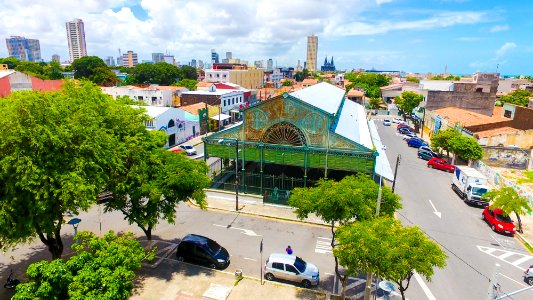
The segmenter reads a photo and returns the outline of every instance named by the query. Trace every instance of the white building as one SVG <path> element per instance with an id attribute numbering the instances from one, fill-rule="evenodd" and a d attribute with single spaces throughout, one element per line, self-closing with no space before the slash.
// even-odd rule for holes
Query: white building
<path id="1" fill-rule="evenodd" d="M 147 105 L 153 106 L 164 107 L 169 107 L 173 105 L 173 94 L 171 90 L 164 89 L 160 89 L 158 85 L 151 85 L 148 87 L 144 88 L 133 86 L 124 86 L 102 87 L 102 91 L 116 99 L 118 95 L 120 97 L 127 96 L 134 100 L 139 101 Z"/>
<path id="2" fill-rule="evenodd" d="M 70 60 L 72 63 L 76 59 L 87 56 L 86 39 L 85 41 L 84 22 L 80 19 L 75 19 L 72 21 L 66 22 L 66 27 L 69 50 Z"/>
<path id="3" fill-rule="evenodd" d="M 141 106 L 131 106 L 133 107 L 145 110 L 147 115 L 152 119 L 145 122 L 145 125 L 148 130 L 159 130 L 165 132 L 168 138 L 165 147 L 168 148 L 184 142 L 200 134 L 200 128 L 198 118 L 193 116 L 189 113 L 179 108 L 165 107 Z"/>

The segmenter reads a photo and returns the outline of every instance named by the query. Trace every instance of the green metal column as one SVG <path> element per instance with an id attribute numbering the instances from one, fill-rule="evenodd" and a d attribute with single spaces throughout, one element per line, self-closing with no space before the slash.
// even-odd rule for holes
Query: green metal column
<path id="1" fill-rule="evenodd" d="M 307 172 L 308 166 L 307 168 L 308 162 L 308 156 L 309 148 L 307 147 L 305 147 L 304 158 L 304 187 L 308 186 L 307 185 Z"/>
<path id="2" fill-rule="evenodd" d="M 241 177 L 242 175 L 242 181 L 241 179 L 242 184 L 241 186 L 243 189 L 245 194 L 247 192 L 245 180 L 245 147 L 246 145 L 245 134 L 244 132 L 246 124 L 245 123 L 245 119 L 243 118 L 242 128 L 241 133 L 242 155 L 242 172 Z"/>
<path id="3" fill-rule="evenodd" d="M 259 145 L 260 149 L 260 194 L 263 195 L 263 178 L 264 180 L 263 173 L 264 155 L 264 146 L 261 142 Z"/>

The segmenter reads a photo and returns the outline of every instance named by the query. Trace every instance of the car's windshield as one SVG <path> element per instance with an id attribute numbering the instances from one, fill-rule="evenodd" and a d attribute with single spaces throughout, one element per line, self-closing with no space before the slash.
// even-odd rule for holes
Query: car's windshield
<path id="1" fill-rule="evenodd" d="M 211 240 L 210 239 L 207 243 L 209 250 L 212 254 L 216 254 L 221 250 L 221 246 L 216 242 Z"/>
<path id="2" fill-rule="evenodd" d="M 483 196 L 486 192 L 487 194 L 487 189 L 485 188 L 480 188 L 474 187 L 472 190 L 472 192 L 473 194 L 479 196 Z"/>
<path id="3" fill-rule="evenodd" d="M 191 149 L 194 147 L 187 145 L 183 147 L 186 149 Z"/>
<path id="4" fill-rule="evenodd" d="M 298 270 L 301 274 L 302 273 L 305 271 L 306 267 L 306 262 L 301 259 L 302 258 L 296 257 L 296 259 L 294 265 Z"/>
<path id="5" fill-rule="evenodd" d="M 510 217 L 508 216 L 504 216 L 500 214 L 495 214 L 496 219 L 501 222 L 508 223 L 512 223 L 512 221 Z"/>

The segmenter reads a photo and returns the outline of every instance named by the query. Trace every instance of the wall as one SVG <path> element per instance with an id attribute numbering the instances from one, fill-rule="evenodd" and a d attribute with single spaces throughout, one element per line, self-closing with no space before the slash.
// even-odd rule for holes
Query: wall
<path id="1" fill-rule="evenodd" d="M 0 79 L 0 97 L 4 97 L 8 96 L 11 92 L 11 89 L 9 80 L 8 76 L 6 76 L 1 78 Z"/>
<path id="2" fill-rule="evenodd" d="M 503 134 L 495 135 L 488 137 L 483 137 L 478 139 L 479 144 L 488 146 L 509 145 L 515 145 L 520 148 L 527 149 L 533 146 L 533 129 L 529 130 L 521 130 L 513 134 Z"/>
<path id="3" fill-rule="evenodd" d="M 23 73 L 16 71 L 8 76 L 10 84 L 11 90 L 11 92 L 23 90 L 32 90 L 32 77 Z"/>
<path id="4" fill-rule="evenodd" d="M 533 109 L 526 107 L 519 106 L 513 105 L 507 105 L 507 103 L 504 107 L 504 113 L 506 109 L 514 109 L 513 119 L 510 126 L 511 127 L 524 130 L 533 129 Z"/>
<path id="5" fill-rule="evenodd" d="M 64 84 L 64 80 L 43 80 L 38 78 L 32 77 L 31 76 L 32 87 L 34 91 L 49 91 L 60 90 L 62 87 L 63 82 Z"/>
<path id="6" fill-rule="evenodd" d="M 517 169 L 524 170 L 528 168 L 531 155 L 531 150 L 525 150 L 516 148 L 502 147 L 488 146 L 490 147 L 483 147 L 483 160 L 486 165 L 496 167 Z"/>
<path id="7" fill-rule="evenodd" d="M 220 105 L 220 102 L 218 96 L 214 95 L 210 95 L 192 94 L 182 93 L 181 100 L 181 105 L 184 106 L 194 104 L 201 102 L 207 103 L 209 105 Z"/>

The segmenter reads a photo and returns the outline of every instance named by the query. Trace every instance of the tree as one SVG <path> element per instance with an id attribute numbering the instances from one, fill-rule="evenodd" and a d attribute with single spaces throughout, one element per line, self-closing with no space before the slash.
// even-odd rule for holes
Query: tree
<path id="1" fill-rule="evenodd" d="M 97 67 L 94 71 L 94 72 L 88 79 L 94 83 L 100 86 L 113 86 L 117 84 L 120 80 L 115 74 L 115 73 L 110 70 L 106 67 Z"/>
<path id="2" fill-rule="evenodd" d="M 381 101 L 380 102 L 380 98 L 371 98 L 369 102 L 369 105 L 371 109 L 378 109 L 380 105 Z"/>
<path id="3" fill-rule="evenodd" d="M 16 68 L 21 62 L 21 61 L 14 57 L 8 57 L 0 59 L 0 64 L 6 64 L 8 65 L 8 69 L 16 69 Z"/>
<path id="4" fill-rule="evenodd" d="M 13 300 L 38 299 L 128 299 L 131 294 L 135 272 L 140 269 L 142 260 L 151 260 L 155 257 L 154 251 L 146 252 L 131 232 L 118 236 L 111 231 L 101 238 L 92 233 L 85 231 L 77 234 L 78 243 L 73 244 L 72 248 L 77 254 L 67 261 L 60 259 L 49 261 L 44 260 L 30 265 L 27 270 L 29 282 L 18 285 Z"/>
<path id="5" fill-rule="evenodd" d="M 418 83 L 420 82 L 420 79 L 415 77 L 407 77 L 406 80 L 407 82 L 411 82 Z"/>
<path id="6" fill-rule="evenodd" d="M 128 78 L 129 84 L 149 84 L 170 85 L 181 79 L 185 78 L 184 74 L 179 68 L 171 64 L 164 62 L 160 62 L 155 64 L 147 64 L 145 63 L 137 65 L 131 72 L 130 76 Z"/>
<path id="7" fill-rule="evenodd" d="M 198 74 L 196 68 L 190 66 L 184 65 L 185 66 L 181 66 L 180 70 L 182 75 L 181 79 L 184 79 L 197 80 L 198 76 Z"/>
<path id="8" fill-rule="evenodd" d="M 532 208 L 529 204 L 527 198 L 522 197 L 518 194 L 516 190 L 510 187 L 504 187 L 497 190 L 493 190 L 488 192 L 483 196 L 492 202 L 492 207 L 500 208 L 506 215 L 508 215 L 514 212 L 518 222 L 518 232 L 523 233 L 521 220 L 520 215 L 524 215 L 532 213 Z"/>
<path id="9" fill-rule="evenodd" d="M 418 106 L 423 99 L 423 96 L 411 91 L 403 91 L 400 97 L 396 97 L 395 100 L 396 105 L 403 111 L 403 115 L 405 119 L 406 114 L 410 115 L 414 109 Z"/>
<path id="10" fill-rule="evenodd" d="M 292 81 L 290 80 L 284 80 L 282 84 L 282 86 L 292 86 L 294 85 Z"/>
<path id="11" fill-rule="evenodd" d="M 529 98 L 533 96 L 533 95 L 530 91 L 522 90 L 517 90 L 505 95 L 500 97 L 500 102 L 504 103 L 508 103 L 527 107 L 529 103 Z"/>
<path id="12" fill-rule="evenodd" d="M 444 130 L 440 130 L 430 138 L 432 148 L 441 149 L 446 151 L 448 157 L 452 146 L 451 147 L 451 142 L 454 137 L 459 135 L 459 134 L 456 130 L 451 128 L 448 128 Z"/>
<path id="13" fill-rule="evenodd" d="M 345 78 L 351 82 L 356 84 L 358 86 L 361 84 L 365 84 L 369 86 L 380 87 L 388 85 L 392 77 L 386 75 L 373 73 L 345 73 Z"/>
<path id="14" fill-rule="evenodd" d="M 0 101 L 0 110 L 3 114 L 0 121 L 0 168 L 0 247 L 4 251 L 37 236 L 48 248 L 54 259 L 61 257 L 63 250 L 61 231 L 63 224 L 63 217 L 68 211 L 76 214 L 89 209 L 96 201 L 97 197 L 106 187 L 111 176 L 123 168 L 124 158 L 130 142 L 147 133 L 143 122 L 148 119 L 141 111 L 127 106 L 102 93 L 100 88 L 89 82 L 83 80 L 78 83 L 67 81 L 62 90 L 51 92 L 24 91 L 12 94 Z"/>
<path id="15" fill-rule="evenodd" d="M 308 78 L 310 74 L 309 73 L 308 68 L 307 70 L 306 68 L 302 70 L 304 71 L 300 71 L 296 72 L 295 76 L 295 80 L 298 82 L 302 82 L 304 79 Z"/>
<path id="16" fill-rule="evenodd" d="M 183 79 L 171 85 L 175 86 L 184 87 L 188 89 L 190 91 L 195 91 L 197 87 L 198 82 L 197 80 L 187 79 Z"/>
<path id="17" fill-rule="evenodd" d="M 343 225 L 356 220 L 360 221 L 372 219 L 375 215 L 379 188 L 378 184 L 367 175 L 361 174 L 357 176 L 348 176 L 338 182 L 322 179 L 317 183 L 316 187 L 306 188 L 295 188 L 291 193 L 288 203 L 292 207 L 296 208 L 295 212 L 298 218 L 302 219 L 307 218 L 309 214 L 314 213 L 330 226 L 332 236 L 331 245 L 334 249 L 336 245 L 336 233 L 335 226 L 339 224 Z M 386 215 L 391 216 L 395 211 L 401 207 L 400 201 L 400 197 L 392 192 L 389 188 L 384 186 L 382 189 L 382 199 L 380 211 L 380 215 Z M 346 284 L 346 280 L 350 274 L 341 274 L 339 268 L 339 263 L 337 257 L 335 257 L 335 271 L 342 283 L 342 295 L 344 295 Z"/>
<path id="18" fill-rule="evenodd" d="M 455 154 L 464 159 L 469 160 L 480 160 L 483 156 L 483 149 L 474 138 L 461 135 L 456 135 L 449 141 L 448 146 L 450 151 Z"/>
<path id="19" fill-rule="evenodd" d="M 405 299 L 405 292 L 408 288 L 412 275 L 416 272 L 422 275 L 429 281 L 434 273 L 434 267 L 443 268 L 446 264 L 446 255 L 436 243 L 432 241 L 417 227 L 403 227 L 398 220 L 388 217 L 381 217 L 375 219 L 349 223 L 341 226 L 337 231 L 338 246 L 333 249 L 334 256 L 339 258 L 339 263 L 347 268 L 347 272 L 353 275 L 359 272 L 374 273 L 381 277 L 394 282 L 398 285 L 403 299 Z"/>
<path id="20" fill-rule="evenodd" d="M 58 62 L 54 61 L 53 61 L 43 69 L 48 79 L 55 80 L 64 78 L 63 73 L 62 75 L 63 70 L 61 66 Z"/>
<path id="21" fill-rule="evenodd" d="M 84 78 L 88 79 L 92 76 L 97 72 L 97 68 L 101 67 L 108 68 L 104 61 L 100 58 L 96 56 L 85 56 L 78 59 L 76 59 L 72 62 L 71 66 L 74 72 L 74 79 L 80 79 Z"/>
<path id="22" fill-rule="evenodd" d="M 152 229 L 163 219 L 172 225 L 175 221 L 175 207 L 181 202 L 191 200 L 195 202 L 202 208 L 206 206 L 204 189 L 209 186 L 210 180 L 207 174 L 208 168 L 204 161 L 190 159 L 185 156 L 171 152 L 162 148 L 166 141 L 166 135 L 158 131 L 152 132 L 146 131 L 145 135 L 129 142 L 127 152 L 125 156 L 125 168 L 116 173 L 108 189 L 113 193 L 113 197 L 105 203 L 105 211 L 120 210 L 130 224 L 134 223 L 142 229 L 149 241 L 152 237 Z"/>

